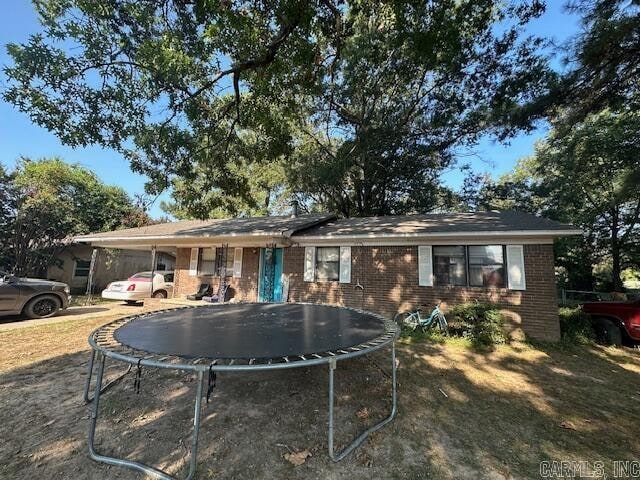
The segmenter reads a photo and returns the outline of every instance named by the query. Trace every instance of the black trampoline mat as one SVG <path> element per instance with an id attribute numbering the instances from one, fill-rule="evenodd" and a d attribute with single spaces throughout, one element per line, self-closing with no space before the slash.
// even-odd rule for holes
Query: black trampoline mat
<path id="1" fill-rule="evenodd" d="M 159 312 L 136 318 L 115 330 L 114 335 L 117 341 L 132 348 L 162 355 L 173 355 L 186 358 L 239 359 L 259 359 L 312 354 L 348 348 L 371 340 L 383 334 L 385 329 L 383 320 L 372 314 L 332 306 L 301 304 L 226 304 Z"/>

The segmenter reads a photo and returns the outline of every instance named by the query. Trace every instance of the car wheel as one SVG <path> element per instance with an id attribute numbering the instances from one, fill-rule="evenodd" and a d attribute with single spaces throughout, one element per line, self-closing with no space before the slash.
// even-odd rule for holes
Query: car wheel
<path id="1" fill-rule="evenodd" d="M 38 319 L 51 317 L 57 313 L 61 306 L 61 301 L 56 295 L 42 295 L 30 300 L 25 307 L 24 310 L 25 315 L 32 319 Z"/>
<path id="2" fill-rule="evenodd" d="M 154 291 L 153 298 L 167 298 L 167 292 L 163 290 L 159 290 L 155 292 Z"/>
<path id="3" fill-rule="evenodd" d="M 622 332 L 619 326 L 613 321 L 607 318 L 596 318 L 594 321 L 594 328 L 597 341 L 605 345 L 609 345 L 618 346 L 622 345 Z"/>

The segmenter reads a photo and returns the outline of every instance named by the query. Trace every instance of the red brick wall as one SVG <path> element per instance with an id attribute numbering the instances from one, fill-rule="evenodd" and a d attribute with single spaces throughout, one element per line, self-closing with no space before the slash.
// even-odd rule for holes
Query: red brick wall
<path id="1" fill-rule="evenodd" d="M 257 283 L 259 264 L 259 249 L 255 248 L 243 248 L 242 273 L 241 278 L 228 278 L 229 288 L 228 297 L 236 298 L 240 300 L 253 301 L 257 301 Z M 201 283 L 208 283 L 212 285 L 215 293 L 217 292 L 219 281 L 218 277 L 210 276 L 189 276 L 189 270 L 190 256 L 191 248 L 177 248 L 174 284 L 174 292 L 177 297 L 183 297 L 189 294 L 195 293 Z"/>
<path id="2" fill-rule="evenodd" d="M 351 284 L 342 284 L 335 282 L 303 282 L 304 248 L 296 247 L 284 249 L 284 272 L 290 275 L 290 301 L 313 302 L 326 302 L 372 310 L 389 316 L 423 303 L 434 304 L 441 299 L 445 313 L 448 305 L 476 300 L 487 300 L 499 304 L 509 320 L 509 331 L 516 338 L 524 333 L 535 338 L 554 341 L 559 339 L 559 326 L 554 271 L 553 245 L 524 245 L 526 291 L 514 291 L 503 288 L 457 287 L 418 287 L 417 246 L 369 247 L 352 247 L 352 261 Z M 358 280 L 365 290 L 354 288 Z"/>
<path id="3" fill-rule="evenodd" d="M 554 271 L 553 245 L 549 244 L 524 245 L 526 291 L 513 291 L 501 288 L 461 287 L 418 287 L 417 246 L 374 247 L 352 247 L 352 261 L 351 284 L 342 284 L 335 282 L 303 282 L 304 247 L 284 248 L 284 273 L 290 276 L 289 301 L 331 303 L 376 311 L 390 316 L 398 312 L 423 303 L 434 304 L 441 299 L 445 312 L 448 306 L 477 299 L 491 301 L 500 305 L 508 319 L 510 332 L 515 337 L 525 334 L 538 339 L 555 341 L 559 339 L 559 328 Z M 257 300 L 257 283 L 259 264 L 259 249 L 244 248 L 242 278 L 230 278 L 235 298 L 250 301 Z M 210 277 L 192 277 L 188 275 L 190 249 L 178 249 L 175 292 L 179 296 L 195 292 L 199 284 L 206 280 L 217 288 L 217 279 Z M 354 288 L 358 280 L 365 290 Z"/>

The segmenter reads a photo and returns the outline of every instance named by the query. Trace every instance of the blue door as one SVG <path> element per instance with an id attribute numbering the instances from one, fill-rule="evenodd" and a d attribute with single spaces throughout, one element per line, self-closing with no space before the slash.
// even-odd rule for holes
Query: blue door
<path id="1" fill-rule="evenodd" d="M 283 248 L 262 248 L 260 255 L 260 268 L 259 291 L 258 300 L 261 302 L 281 302 L 282 296 L 282 280 L 283 252 Z"/>

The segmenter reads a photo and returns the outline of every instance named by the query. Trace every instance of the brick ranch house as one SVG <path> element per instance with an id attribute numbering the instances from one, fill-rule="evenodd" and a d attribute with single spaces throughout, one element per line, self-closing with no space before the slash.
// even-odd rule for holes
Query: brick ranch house
<path id="1" fill-rule="evenodd" d="M 446 313 L 447 306 L 478 299 L 498 303 L 508 319 L 510 331 L 515 336 L 527 335 L 542 340 L 558 340 L 559 333 L 553 247 L 554 238 L 581 233 L 571 226 L 519 212 L 477 212 L 339 219 L 331 215 L 319 214 L 177 222 L 83 236 L 75 240 L 96 247 L 138 249 L 173 252 L 176 256 L 174 296 L 180 298 L 195 292 L 202 283 L 210 284 L 216 290 L 221 281 L 230 286 L 227 298 L 232 301 L 317 302 L 352 306 L 391 315 L 423 303 L 434 304 L 441 299 Z"/>

